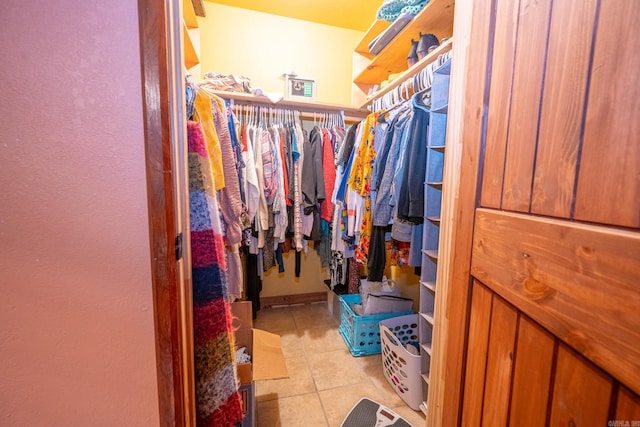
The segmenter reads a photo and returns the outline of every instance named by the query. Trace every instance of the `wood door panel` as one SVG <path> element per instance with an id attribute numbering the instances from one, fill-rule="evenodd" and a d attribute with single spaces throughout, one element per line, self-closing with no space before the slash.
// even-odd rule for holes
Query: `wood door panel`
<path id="1" fill-rule="evenodd" d="M 558 337 L 634 390 L 640 390 L 640 318 L 636 313 L 640 303 L 640 233 L 584 225 L 563 221 L 484 209 L 478 209 L 476 213 L 476 225 L 473 248 L 471 274 Z"/>
<path id="2" fill-rule="evenodd" d="M 586 362 L 573 352 L 564 346 L 560 346 L 558 352 L 556 373 L 554 386 L 550 422 L 551 426 L 588 426 L 599 427 L 607 425 L 612 386 L 612 380 L 599 370 Z"/>
<path id="3" fill-rule="evenodd" d="M 618 392 L 616 409 L 615 414 L 615 420 L 628 422 L 630 423 L 634 421 L 636 422 L 636 427 L 640 426 L 640 398 L 629 390 L 627 388 L 621 387 Z"/>
<path id="4" fill-rule="evenodd" d="M 502 208 L 514 211 L 529 212 L 530 200 L 537 132 L 549 22 L 551 0 L 521 0 L 512 92 L 504 178 Z"/>
<path id="5" fill-rule="evenodd" d="M 482 425 L 488 427 L 506 425 L 508 416 L 510 395 L 510 388 L 513 369 L 514 350 L 518 320 L 518 314 L 516 310 L 502 299 L 494 297 L 493 301 L 488 349 L 487 354 L 487 362 L 483 408 Z"/>
<path id="6" fill-rule="evenodd" d="M 513 80 L 513 66 L 515 54 L 516 33 L 520 0 L 498 0 L 496 7 L 496 26 L 491 81 L 491 88 L 487 114 L 488 115 L 486 139 L 485 159 L 483 171 L 481 199 L 481 206 L 486 207 L 500 208 L 501 204 L 504 166 L 511 99 L 511 88 Z"/>
<path id="7" fill-rule="evenodd" d="M 466 369 L 463 406 L 462 419 L 462 426 L 479 426 L 481 421 L 482 413 L 487 355 L 493 298 L 493 294 L 485 287 L 475 281 L 472 290 L 467 364 Z"/>
<path id="8" fill-rule="evenodd" d="M 636 228 L 640 228 L 640 119 L 640 86 L 637 82 L 640 65 L 640 33 L 635 30 L 640 19 L 640 1 L 610 0 L 601 2 L 597 37 L 596 37 L 582 152 L 574 218 L 581 220 Z"/>
<path id="9" fill-rule="evenodd" d="M 521 316 L 519 324 L 513 379 L 509 425 L 523 427 L 540 427 L 545 426 L 551 381 L 551 374 L 554 361 L 555 341 L 553 336 L 525 316 Z"/>
<path id="10" fill-rule="evenodd" d="M 573 198 L 586 92 L 597 0 L 584 0 L 577 2 L 555 1 L 553 5 L 542 103 L 533 187 L 531 212 L 555 217 L 570 218 Z"/>

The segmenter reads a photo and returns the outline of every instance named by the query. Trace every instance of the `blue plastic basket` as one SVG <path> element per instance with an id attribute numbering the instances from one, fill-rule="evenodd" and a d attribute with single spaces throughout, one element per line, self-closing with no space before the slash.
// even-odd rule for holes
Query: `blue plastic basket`
<path id="1" fill-rule="evenodd" d="M 361 298 L 359 294 L 347 294 L 340 296 L 342 305 L 341 320 L 339 331 L 351 353 L 354 356 L 359 356 L 377 354 L 381 354 L 381 341 L 379 329 L 379 322 L 382 320 L 414 313 L 412 311 L 402 312 L 385 313 L 372 315 L 357 315 L 351 307 L 351 304 L 361 304 Z"/>

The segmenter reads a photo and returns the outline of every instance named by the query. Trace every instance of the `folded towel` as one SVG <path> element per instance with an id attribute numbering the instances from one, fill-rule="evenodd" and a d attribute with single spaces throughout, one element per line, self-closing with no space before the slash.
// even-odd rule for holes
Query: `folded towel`
<path id="1" fill-rule="evenodd" d="M 377 19 L 383 19 L 390 22 L 395 21 L 401 13 L 405 13 L 415 15 L 421 11 L 430 0 L 385 0 L 384 2 L 377 12 Z"/>

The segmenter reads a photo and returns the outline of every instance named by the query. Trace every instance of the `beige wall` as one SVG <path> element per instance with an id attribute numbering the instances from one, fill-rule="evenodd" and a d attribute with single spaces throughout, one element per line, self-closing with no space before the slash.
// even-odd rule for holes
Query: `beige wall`
<path id="1" fill-rule="evenodd" d="M 0 254 L 0 426 L 155 426 L 159 425 L 147 212 L 137 8 L 137 3 L 126 0 L 40 3 L 4 0 L 0 17 L 0 88 Z"/>
<path id="2" fill-rule="evenodd" d="M 207 17 L 198 19 L 200 26 L 200 52 L 201 56 L 200 73 L 217 72 L 225 74 L 240 74 L 250 78 L 254 89 L 259 87 L 266 91 L 284 93 L 285 84 L 282 74 L 294 71 L 301 77 L 315 79 L 317 86 L 317 100 L 324 103 L 351 104 L 352 82 L 352 51 L 363 36 L 363 32 L 298 20 L 209 2 L 205 2 Z"/>

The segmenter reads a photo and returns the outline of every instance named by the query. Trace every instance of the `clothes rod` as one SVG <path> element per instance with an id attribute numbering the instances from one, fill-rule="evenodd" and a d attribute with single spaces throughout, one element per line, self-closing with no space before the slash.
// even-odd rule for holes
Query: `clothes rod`
<path id="1" fill-rule="evenodd" d="M 365 109 L 345 105 L 322 103 L 303 100 L 282 99 L 276 102 L 272 102 L 267 96 L 257 96 L 252 94 L 237 92 L 231 92 L 211 90 L 206 91 L 221 98 L 229 100 L 233 99 L 236 104 L 261 106 L 275 108 L 297 110 L 306 118 L 313 118 L 313 114 L 336 114 L 342 111 L 344 115 L 345 122 L 357 122 L 366 117 L 369 112 Z"/>
<path id="2" fill-rule="evenodd" d="M 398 88 L 402 83 L 412 78 L 434 61 L 441 55 L 451 50 L 453 46 L 453 37 L 444 42 L 430 53 L 410 68 L 406 70 L 400 75 L 386 86 L 366 98 L 359 108 L 366 109 L 375 100 Z"/>

